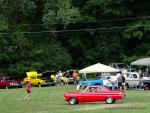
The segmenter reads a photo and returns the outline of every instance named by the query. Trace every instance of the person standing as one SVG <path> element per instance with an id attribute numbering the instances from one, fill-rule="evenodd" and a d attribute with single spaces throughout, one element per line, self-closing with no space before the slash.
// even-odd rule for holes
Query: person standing
<path id="1" fill-rule="evenodd" d="M 28 78 L 26 87 L 27 95 L 25 97 L 26 100 L 31 100 L 31 87 L 30 80 Z"/>
<path id="2" fill-rule="evenodd" d="M 122 83 L 122 90 L 125 90 L 126 85 L 125 81 L 126 83 L 125 77 L 123 73 L 121 73 Z"/>
<path id="3" fill-rule="evenodd" d="M 118 72 L 117 75 L 118 87 L 120 89 L 122 89 L 122 79 L 121 72 Z"/>
<path id="4" fill-rule="evenodd" d="M 111 86 L 112 85 L 111 89 L 114 90 L 115 90 L 116 81 L 112 76 L 110 79 Z"/>
<path id="5" fill-rule="evenodd" d="M 78 81 L 79 75 L 77 71 L 74 71 L 72 75 L 74 79 L 74 84 L 78 84 Z"/>
<path id="6" fill-rule="evenodd" d="M 61 85 L 61 79 L 63 75 L 61 71 L 59 71 L 56 75 L 56 81 L 57 85 Z"/>

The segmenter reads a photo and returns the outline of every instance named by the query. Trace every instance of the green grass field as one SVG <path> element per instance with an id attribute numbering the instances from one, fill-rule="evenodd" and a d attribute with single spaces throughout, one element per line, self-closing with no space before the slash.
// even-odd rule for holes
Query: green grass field
<path id="1" fill-rule="evenodd" d="M 136 113 L 149 113 L 150 109 L 150 91 L 132 90 L 127 91 L 126 93 L 127 95 L 125 99 L 117 101 L 116 102 L 115 104 L 105 104 L 105 102 L 95 102 L 85 103 L 81 103 L 77 105 L 70 105 L 66 102 L 64 100 L 63 93 L 67 91 L 75 91 L 76 87 L 72 85 L 70 86 L 64 86 L 60 87 L 56 86 L 52 87 L 41 87 L 43 88 L 33 87 L 31 88 L 32 100 L 27 102 L 24 98 L 24 97 L 26 93 L 26 89 L 25 88 L 15 89 L 0 89 L 0 113 L 84 113 L 125 113 L 129 112 Z"/>

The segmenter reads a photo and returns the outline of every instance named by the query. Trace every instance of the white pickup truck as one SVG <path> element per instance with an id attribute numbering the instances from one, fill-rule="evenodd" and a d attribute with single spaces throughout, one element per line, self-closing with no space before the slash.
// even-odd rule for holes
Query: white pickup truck
<path id="1" fill-rule="evenodd" d="M 133 88 L 138 87 L 139 83 L 143 81 L 143 80 L 148 81 L 148 79 L 150 83 L 150 77 L 143 77 L 141 78 L 138 72 L 126 72 L 128 73 L 123 73 L 125 77 L 126 81 L 126 88 L 130 88 L 128 87 Z M 113 76 L 109 75 L 108 76 L 104 76 L 102 77 L 103 83 L 103 85 L 105 85 L 109 87 L 112 87 L 112 85 L 110 81 L 108 80 L 112 80 L 115 81 L 115 87 L 118 87 L 117 84 L 118 86 L 117 81 L 117 76 Z"/>
<path id="2" fill-rule="evenodd" d="M 126 81 L 126 86 L 127 88 L 131 87 L 135 87 L 139 84 L 142 79 L 141 77 L 140 79 L 140 74 L 139 76 L 138 72 L 127 72 L 129 73 L 124 73 L 124 74 Z"/>
<path id="3" fill-rule="evenodd" d="M 144 79 L 141 79 L 138 73 L 139 72 L 125 72 L 127 73 L 123 73 L 125 77 L 126 82 L 126 86 L 127 88 L 132 87 L 137 87 L 135 86 L 139 85 L 140 81 Z M 101 78 L 103 81 L 103 85 L 105 85 L 109 87 L 113 86 L 112 85 L 110 81 L 108 80 L 112 80 L 115 81 L 115 87 L 118 87 L 117 78 L 118 78 L 116 74 L 116 76 L 114 75 L 115 76 L 107 75 L 109 76 L 104 76 Z"/>
<path id="4" fill-rule="evenodd" d="M 132 87 L 130 88 L 137 87 L 138 86 L 141 80 L 142 80 L 137 72 L 130 72 L 128 73 L 124 73 L 124 74 L 126 81 L 126 88 Z M 106 79 L 103 79 L 103 84 L 109 87 L 113 86 L 112 85 L 110 81 L 108 80 L 111 79 L 112 80 L 113 78 L 113 81 L 117 81 L 115 83 L 115 87 L 118 87 L 117 80 L 117 76 L 107 76 Z"/>
<path id="5" fill-rule="evenodd" d="M 139 72 L 126 72 L 128 73 L 123 73 L 125 77 L 126 82 L 126 86 L 127 88 L 131 87 L 135 87 L 139 85 L 140 81 L 144 79 L 141 79 L 138 73 Z M 110 87 L 112 87 L 112 85 L 111 81 L 113 80 L 115 83 L 115 87 L 118 87 L 117 78 L 118 78 L 116 74 L 116 76 L 114 75 L 115 76 L 108 75 L 106 76 L 101 76 L 99 79 L 103 80 L 103 85 Z"/>

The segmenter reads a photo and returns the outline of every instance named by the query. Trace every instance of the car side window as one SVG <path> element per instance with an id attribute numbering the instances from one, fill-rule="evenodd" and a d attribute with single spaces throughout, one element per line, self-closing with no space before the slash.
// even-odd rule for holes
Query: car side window
<path id="1" fill-rule="evenodd" d="M 117 69 L 117 66 L 115 65 L 112 66 Z"/>
<path id="2" fill-rule="evenodd" d="M 91 87 L 93 88 L 90 88 L 90 92 L 97 92 L 97 89 L 95 87 Z"/>
<path id="3" fill-rule="evenodd" d="M 95 91 L 99 92 L 103 90 L 101 88 L 96 88 L 98 89 Z"/>
<path id="4" fill-rule="evenodd" d="M 136 74 L 133 74 L 133 78 L 136 78 L 134 79 L 138 78 Z"/>
<path id="5" fill-rule="evenodd" d="M 107 80 L 111 79 L 111 77 L 106 77 Z"/>
<path id="6" fill-rule="evenodd" d="M 128 78 L 132 78 L 131 74 L 126 74 L 127 79 Z"/>
<path id="7" fill-rule="evenodd" d="M 113 64 L 111 64 L 111 67 L 115 68 Z"/>

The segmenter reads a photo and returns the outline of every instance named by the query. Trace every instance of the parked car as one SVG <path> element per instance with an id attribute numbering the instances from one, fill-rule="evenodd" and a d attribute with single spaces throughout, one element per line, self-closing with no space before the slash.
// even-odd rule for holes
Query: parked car
<path id="1" fill-rule="evenodd" d="M 124 63 L 110 63 L 109 66 L 120 70 L 121 71 L 125 73 L 128 72 L 135 72 L 135 69 L 131 68 L 131 67 Z"/>
<path id="2" fill-rule="evenodd" d="M 138 86 L 138 88 L 146 90 L 150 90 L 150 80 L 144 80 L 140 81 L 140 82 Z"/>
<path id="3" fill-rule="evenodd" d="M 117 80 L 117 76 L 111 75 L 104 75 L 102 76 L 97 76 L 95 79 L 91 80 L 83 80 L 79 81 L 80 87 L 86 87 L 90 85 L 103 85 L 111 89 L 112 89 L 112 80 L 114 83 L 116 89 L 118 86 Z"/>
<path id="4" fill-rule="evenodd" d="M 80 87 L 84 87 L 84 88 L 91 85 L 103 85 L 104 83 L 103 84 L 104 80 L 100 79 L 95 79 L 93 80 L 81 80 L 79 81 Z"/>
<path id="5" fill-rule="evenodd" d="M 45 83 L 51 86 L 54 86 L 56 83 L 54 79 L 53 80 L 52 75 L 53 75 L 57 72 L 49 71 L 45 71 L 47 72 L 43 72 L 40 77 L 42 80 L 45 80 Z"/>
<path id="6" fill-rule="evenodd" d="M 116 100 L 125 98 L 125 92 L 121 90 L 111 90 L 106 87 L 102 85 L 95 85 L 93 86 L 88 86 L 84 91 L 70 92 L 66 92 L 64 93 L 64 97 L 65 101 L 69 102 L 69 104 L 74 105 L 74 104 L 78 104 L 80 102 L 91 102 L 100 101 L 104 101 L 108 104 L 111 104 L 115 102 Z"/>
<path id="7" fill-rule="evenodd" d="M 26 73 L 27 75 L 26 79 L 25 77 L 23 81 L 24 83 L 25 84 L 26 84 L 28 80 L 29 79 L 32 86 L 40 86 L 38 87 L 43 86 L 55 85 L 55 81 L 51 78 L 51 74 L 49 72 L 45 72 L 41 74 L 36 73 L 38 72 L 32 71 L 34 72 L 28 72 Z"/>
<path id="8" fill-rule="evenodd" d="M 0 76 L 0 88 L 8 88 L 15 87 L 22 88 L 23 83 L 21 79 L 19 77 L 13 76 Z"/>
<path id="9" fill-rule="evenodd" d="M 110 89 L 112 89 L 113 86 L 116 90 L 118 86 L 117 77 L 118 76 L 112 75 L 105 75 L 103 76 L 99 76 L 96 78 L 103 80 L 103 85 L 109 88 Z"/>

